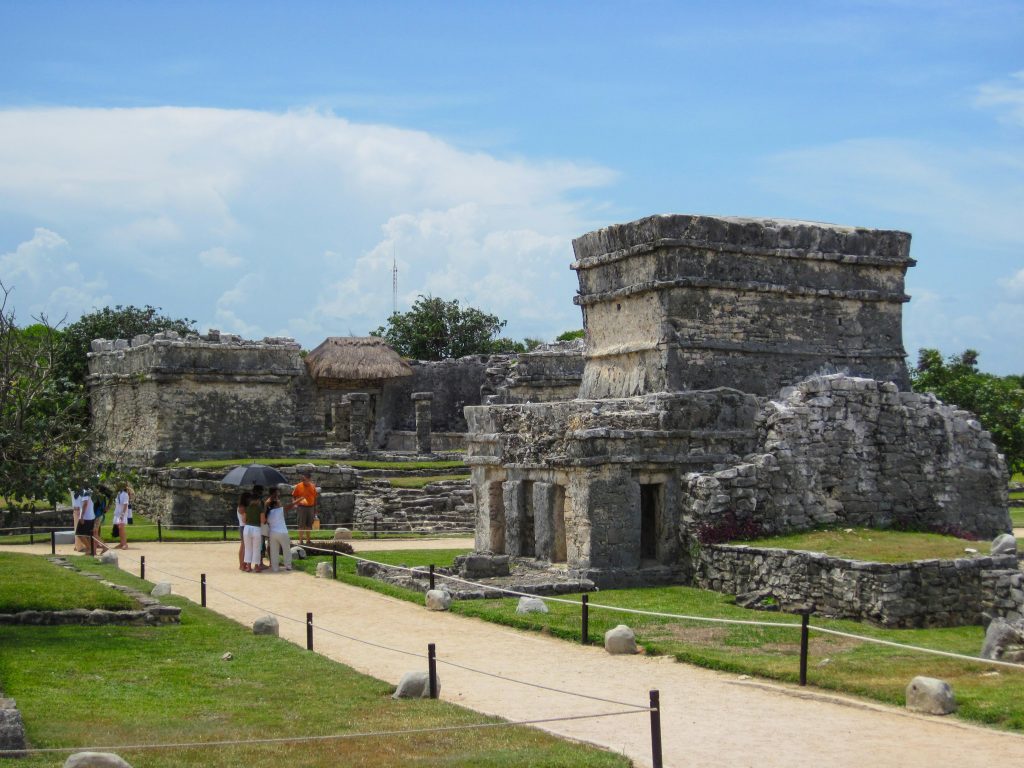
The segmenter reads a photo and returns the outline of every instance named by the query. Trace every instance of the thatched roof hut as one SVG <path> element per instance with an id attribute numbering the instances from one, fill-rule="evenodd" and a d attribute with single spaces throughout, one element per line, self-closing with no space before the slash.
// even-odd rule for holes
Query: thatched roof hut
<path id="1" fill-rule="evenodd" d="M 373 381 L 403 377 L 412 375 L 412 369 L 383 339 L 376 337 L 329 337 L 307 355 L 305 361 L 310 374 L 315 379 Z"/>

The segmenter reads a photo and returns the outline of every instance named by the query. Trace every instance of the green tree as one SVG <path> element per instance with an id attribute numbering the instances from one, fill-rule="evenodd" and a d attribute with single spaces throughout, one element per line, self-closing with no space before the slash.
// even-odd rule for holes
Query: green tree
<path id="1" fill-rule="evenodd" d="M 562 342 L 585 338 L 585 331 L 581 329 L 567 331 L 556 337 L 556 341 Z"/>
<path id="2" fill-rule="evenodd" d="M 83 388 L 63 376 L 56 365 L 56 359 L 63 351 L 63 335 L 41 316 L 36 323 L 25 328 L 19 328 L 13 311 L 7 309 L 8 290 L 1 282 L 2 304 L 0 308 L 0 494 L 12 508 L 28 507 L 34 499 L 46 499 L 53 503 L 65 496 L 68 488 L 83 483 L 88 467 L 89 438 L 87 426 L 80 415 L 86 412 Z"/>
<path id="3" fill-rule="evenodd" d="M 944 360 L 937 349 L 920 349 L 916 366 L 910 370 L 913 389 L 919 392 L 931 392 L 943 401 L 974 413 L 993 439 L 1000 452 L 1004 454 L 1010 473 L 1024 471 L 1024 389 L 1020 376 L 998 376 L 977 370 L 978 352 L 970 349 Z"/>
<path id="4" fill-rule="evenodd" d="M 130 305 L 126 307 L 118 305 L 113 308 L 108 307 L 83 315 L 79 320 L 66 326 L 63 331 L 64 346 L 56 362 L 61 374 L 74 383 L 84 385 L 88 370 L 87 356 L 93 339 L 129 339 L 140 334 L 152 334 L 160 331 L 171 330 L 184 334 L 196 332 L 195 321 L 187 318 L 173 318 L 160 314 L 161 309 L 147 305 L 141 308 Z"/>
<path id="5" fill-rule="evenodd" d="M 423 360 L 437 360 L 455 358 L 473 354 L 488 354 L 507 347 L 510 340 L 499 340 L 497 335 L 507 322 L 473 307 L 460 307 L 458 300 L 447 301 L 440 298 L 420 295 L 409 312 L 392 314 L 388 319 L 387 324 L 371 331 L 371 335 L 384 338 L 401 356 Z"/>

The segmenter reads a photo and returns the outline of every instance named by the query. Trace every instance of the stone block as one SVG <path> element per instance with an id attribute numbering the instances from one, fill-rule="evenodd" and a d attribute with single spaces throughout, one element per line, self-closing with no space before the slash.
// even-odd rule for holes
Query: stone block
<path id="1" fill-rule="evenodd" d="M 315 577 L 319 578 L 334 579 L 334 572 L 331 563 L 325 562 L 321 562 L 316 565 Z"/>
<path id="2" fill-rule="evenodd" d="M 404 674 L 401 679 L 392 697 L 393 699 L 412 698 L 429 698 L 430 693 L 429 688 L 429 673 L 422 671 L 412 671 Z M 440 677 L 436 675 L 435 680 L 438 697 L 440 693 L 441 686 Z"/>
<path id="3" fill-rule="evenodd" d="M 605 650 L 611 654 L 634 654 L 638 652 L 633 631 L 627 626 L 621 624 L 606 632 L 604 636 L 604 642 Z"/>
<path id="4" fill-rule="evenodd" d="M 992 543 L 990 552 L 991 556 L 1013 555 L 1017 555 L 1017 543 L 1016 539 L 1012 534 L 1004 533 L 995 538 Z"/>
<path id="5" fill-rule="evenodd" d="M 906 690 L 906 708 L 911 711 L 927 714 L 940 715 L 950 714 L 956 711 L 957 706 L 952 688 L 946 681 L 930 677 L 918 676 L 909 683 Z"/>
<path id="6" fill-rule="evenodd" d="M 132 768 L 130 764 L 118 755 L 113 753 L 85 751 L 71 754 L 64 763 L 62 768 Z"/>
<path id="7" fill-rule="evenodd" d="M 438 589 L 428 590 L 425 595 L 425 605 L 428 610 L 435 611 L 447 611 L 450 607 L 452 599 L 450 594 L 446 591 Z"/>
<path id="8" fill-rule="evenodd" d="M 256 635 L 266 635 L 279 636 L 279 624 L 277 618 L 271 615 L 266 615 L 257 619 L 253 624 L 253 633 Z"/>
<path id="9" fill-rule="evenodd" d="M 523 596 L 519 599 L 516 610 L 517 614 L 541 613 L 545 614 L 549 612 L 546 602 L 540 598 Z"/>
<path id="10" fill-rule="evenodd" d="M 153 588 L 150 593 L 152 597 L 160 597 L 172 594 L 172 585 L 168 582 L 158 582 Z"/>

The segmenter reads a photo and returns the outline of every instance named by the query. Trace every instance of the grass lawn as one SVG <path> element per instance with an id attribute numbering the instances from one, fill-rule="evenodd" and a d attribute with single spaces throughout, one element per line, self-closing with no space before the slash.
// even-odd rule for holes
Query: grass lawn
<path id="1" fill-rule="evenodd" d="M 786 549 L 824 553 L 831 556 L 876 562 L 897 563 L 929 559 L 949 559 L 988 555 L 988 542 L 971 541 L 933 533 L 884 531 L 863 528 L 845 529 L 840 528 L 807 532 L 731 543 L 756 547 Z M 976 554 L 966 553 L 966 549 L 976 550 Z"/>
<path id="2" fill-rule="evenodd" d="M 619 624 L 630 625 L 647 654 L 663 655 L 708 668 L 797 683 L 799 671 L 799 617 L 738 608 L 730 596 L 686 586 L 602 591 L 590 594 L 589 641 L 600 645 L 604 632 Z M 903 706 L 906 686 L 917 674 L 948 680 L 955 692 L 963 719 L 1024 733 L 1024 670 L 998 668 L 811 632 L 808 679 L 809 685 Z M 515 614 L 518 599 L 454 601 L 451 611 L 508 626 L 543 632 L 577 643 L 581 635 L 580 595 L 566 595 L 572 604 L 548 602 L 549 614 Z M 888 630 L 853 621 L 812 619 L 812 625 L 900 643 L 977 656 L 985 636 L 980 626 L 917 630 Z M 388 552 L 356 553 L 362 558 L 397 565 L 450 565 L 452 558 L 466 550 L 397 550 Z M 424 595 L 355 575 L 354 560 L 338 556 L 338 579 L 422 605 Z M 600 605 L 701 617 L 780 622 L 792 627 L 759 627 L 640 616 L 603 609 Z M 314 570 L 317 557 L 296 563 L 302 570 Z"/>
<path id="3" fill-rule="evenodd" d="M 164 600 L 182 608 L 182 624 L 157 627 L 0 627 L 0 674 L 5 694 L 17 700 L 31 747 L 106 746 L 319 735 L 430 728 L 498 721 L 446 703 L 426 700 L 391 700 L 392 687 L 278 638 L 254 636 L 249 629 L 172 595 Z M 525 728 L 496 728 L 470 731 L 356 738 L 348 740 L 291 744 L 117 751 L 137 768 L 182 766 L 245 767 L 249 768 L 422 765 L 427 766 L 627 766 L 625 758 Z M 145 583 L 111 566 L 83 562 L 83 567 L 104 573 L 112 581 L 143 587 Z M 20 767 L 61 765 L 67 755 L 45 754 L 15 761 Z M 221 660 L 230 651 L 233 661 Z"/>
<path id="4" fill-rule="evenodd" d="M 78 608 L 117 610 L 132 610 L 138 607 L 130 598 L 95 581 L 83 577 L 37 556 L 15 553 L 0 553 L 0 612 L 15 613 L 26 610 L 67 610 Z"/>

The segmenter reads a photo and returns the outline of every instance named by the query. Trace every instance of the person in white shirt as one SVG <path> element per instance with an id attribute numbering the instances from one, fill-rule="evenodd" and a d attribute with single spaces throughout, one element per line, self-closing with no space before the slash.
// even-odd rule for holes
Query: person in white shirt
<path id="1" fill-rule="evenodd" d="M 126 484 L 121 484 L 115 502 L 115 507 L 113 521 L 114 526 L 116 527 L 119 539 L 118 549 L 127 549 L 127 531 L 126 531 L 130 498 Z"/>
<path id="2" fill-rule="evenodd" d="M 76 530 L 76 542 L 83 552 L 94 552 L 100 554 L 108 549 L 103 543 L 94 540 L 93 533 L 96 521 L 95 510 L 89 490 L 83 490 L 80 500 L 81 506 L 81 513 Z"/>
<path id="3" fill-rule="evenodd" d="M 292 571 L 291 560 L 291 544 L 285 519 L 284 508 L 280 498 L 279 490 L 275 487 L 270 490 L 262 522 L 267 524 L 269 528 L 269 545 L 271 565 L 271 570 L 275 572 L 279 570 L 280 555 L 283 554 L 285 571 Z"/>
<path id="4" fill-rule="evenodd" d="M 72 508 L 73 516 L 73 529 L 76 533 L 76 537 L 74 551 L 82 551 L 82 548 L 77 537 L 77 532 L 82 510 L 82 490 L 77 488 L 71 491 Z"/>

